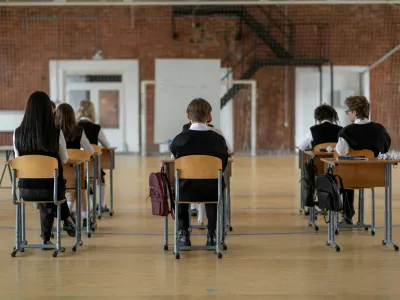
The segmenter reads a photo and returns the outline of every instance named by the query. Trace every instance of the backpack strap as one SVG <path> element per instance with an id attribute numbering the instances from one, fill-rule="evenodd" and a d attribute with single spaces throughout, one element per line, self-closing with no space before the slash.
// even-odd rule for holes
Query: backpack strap
<path id="1" fill-rule="evenodd" d="M 339 189 L 341 194 L 344 194 L 344 188 L 342 178 L 338 175 L 334 175 L 336 179 L 337 177 L 339 180 L 340 185 Z"/>

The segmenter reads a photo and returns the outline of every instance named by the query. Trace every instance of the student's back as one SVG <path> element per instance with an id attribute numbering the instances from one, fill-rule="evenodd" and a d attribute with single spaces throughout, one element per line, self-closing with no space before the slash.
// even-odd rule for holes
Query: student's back
<path id="1" fill-rule="evenodd" d="M 334 124 L 330 122 L 323 122 L 322 124 L 318 124 L 311 127 L 310 129 L 312 136 L 312 147 L 316 147 L 314 146 L 325 143 L 337 142 L 339 133 L 342 129 L 342 127 L 338 125 Z"/>
<path id="2" fill-rule="evenodd" d="M 175 137 L 171 145 L 171 151 L 176 159 L 182 157 L 192 155 L 207 155 L 217 157 L 221 159 L 223 167 L 223 171 L 226 168 L 228 159 L 228 152 L 225 140 L 222 136 L 215 132 L 210 130 L 199 131 L 195 130 L 187 130 Z M 181 199 L 186 200 L 203 202 L 206 201 L 216 201 L 218 193 L 218 184 L 217 180 L 209 179 L 204 180 L 182 180 L 180 187 Z"/>
<path id="3" fill-rule="evenodd" d="M 364 149 L 373 151 L 376 158 L 380 153 L 385 153 L 389 151 L 390 145 L 390 138 L 384 126 L 378 123 L 371 122 L 364 124 L 360 124 L 354 123 L 347 126 L 343 128 L 339 134 L 339 136 L 346 140 L 350 148 L 354 150 L 362 150 Z"/>

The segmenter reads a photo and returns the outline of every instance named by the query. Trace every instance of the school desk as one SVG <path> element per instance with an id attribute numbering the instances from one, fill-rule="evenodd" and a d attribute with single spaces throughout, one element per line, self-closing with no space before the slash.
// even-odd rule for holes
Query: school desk
<path id="1" fill-rule="evenodd" d="M 113 172 L 115 168 L 115 153 L 116 147 L 112 147 L 110 148 L 102 148 L 101 163 L 101 167 L 105 170 L 109 170 L 109 175 L 110 181 L 109 186 L 110 184 L 110 213 L 109 211 L 110 216 L 113 216 L 114 212 L 114 204 L 113 183 Z"/>
<path id="2" fill-rule="evenodd" d="M 336 158 L 323 158 L 322 160 L 325 164 L 325 169 L 333 172 L 333 174 L 338 175 L 342 177 L 344 188 L 364 189 L 365 188 L 384 187 L 385 189 L 384 239 L 382 241 L 382 245 L 389 245 L 393 246 L 394 250 L 398 252 L 399 248 L 392 240 L 392 166 L 397 165 L 400 161 L 400 160 L 381 160 L 376 158 L 372 158 L 365 160 L 339 160 Z M 337 212 L 333 212 L 329 211 L 328 236 L 327 245 L 331 245 L 335 247 L 336 251 L 340 251 L 340 247 L 335 242 L 335 222 L 337 222 L 336 216 Z"/>

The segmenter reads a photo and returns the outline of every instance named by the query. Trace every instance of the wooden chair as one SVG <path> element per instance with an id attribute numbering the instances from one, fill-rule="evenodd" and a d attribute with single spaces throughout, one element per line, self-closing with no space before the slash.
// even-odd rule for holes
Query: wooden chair
<path id="1" fill-rule="evenodd" d="M 339 235 L 340 227 L 347 228 L 365 228 L 366 232 L 371 227 L 371 235 L 375 235 L 375 197 L 374 188 L 371 188 L 372 198 L 372 211 L 371 213 L 372 221 L 370 226 L 364 224 L 364 188 L 351 187 L 346 189 L 355 190 L 359 190 L 359 202 L 358 221 L 357 225 L 350 225 L 344 224 L 340 225 L 337 221 L 337 228 L 334 233 Z M 373 151 L 365 149 L 361 150 L 353 150 L 351 148 L 347 156 L 356 156 L 368 158 L 374 158 L 374 154 Z M 339 157 L 339 154 L 335 151 L 334 156 L 335 158 Z"/>
<path id="2" fill-rule="evenodd" d="M 67 181 L 66 188 L 68 192 L 76 192 L 76 202 L 80 198 L 81 192 L 77 190 L 76 169 L 76 162 L 83 166 L 79 169 L 80 185 L 80 191 L 86 191 L 86 211 L 90 213 L 90 203 L 89 205 L 90 189 L 86 187 L 90 186 L 89 164 L 91 159 L 90 153 L 86 151 L 77 149 L 67 149 L 68 155 L 68 161 L 63 167 L 64 177 Z M 81 202 L 80 205 L 76 205 L 77 215 L 76 223 L 77 227 L 77 241 L 75 245 L 72 250 L 76 252 L 76 246 L 82 244 L 80 239 L 81 237 Z M 90 226 L 86 226 L 86 234 L 90 239 L 91 235 Z"/>
<path id="3" fill-rule="evenodd" d="M 330 148 L 335 149 L 336 147 L 336 143 L 321 143 L 323 144 L 319 144 L 315 146 L 314 145 L 313 151 L 316 152 L 321 152 L 321 149 L 327 149 L 328 147 L 332 147 Z"/>
<path id="4" fill-rule="evenodd" d="M 223 232 L 223 214 L 223 208 L 222 189 L 223 185 L 222 180 L 222 162 L 219 158 L 210 156 L 200 155 L 194 155 L 190 156 L 187 156 L 180 158 L 175 161 L 175 212 L 178 212 L 180 204 L 191 204 L 192 202 L 185 199 L 180 199 L 179 188 L 180 179 L 214 179 L 218 180 L 218 202 L 202 202 L 202 204 L 213 204 L 217 205 L 217 212 L 216 247 L 199 246 L 179 247 L 177 242 L 178 234 L 178 214 L 176 213 L 174 231 L 174 252 L 176 259 L 180 258 L 179 250 L 215 250 L 217 254 L 218 258 L 222 258 L 222 252 L 220 252 L 220 248 Z"/>
<path id="5" fill-rule="evenodd" d="M 58 181 L 58 164 L 57 159 L 48 156 L 32 155 L 25 155 L 12 160 L 11 164 L 12 170 L 12 194 L 13 204 L 16 205 L 16 245 L 11 255 L 13 258 L 19 252 L 24 252 L 24 249 L 28 248 L 57 249 L 53 253 L 53 257 L 57 257 L 59 252 L 63 252 L 66 250 L 61 245 L 61 204 L 66 201 L 65 199 L 60 201 L 57 200 Z M 25 240 L 25 210 L 24 206 L 26 202 L 43 204 L 54 203 L 57 208 L 57 227 L 56 229 L 57 241 L 56 245 L 28 244 Z M 48 201 L 24 201 L 24 199 L 17 198 L 17 179 L 54 179 L 53 198 Z"/>

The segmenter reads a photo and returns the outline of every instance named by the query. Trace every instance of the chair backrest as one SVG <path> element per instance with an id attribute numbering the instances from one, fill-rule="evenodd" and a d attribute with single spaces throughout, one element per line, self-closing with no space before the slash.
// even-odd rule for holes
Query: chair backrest
<path id="1" fill-rule="evenodd" d="M 92 148 L 93 146 L 94 154 L 96 154 L 98 155 L 102 153 L 102 150 L 100 146 L 93 144 L 91 144 Z"/>
<path id="2" fill-rule="evenodd" d="M 222 163 L 221 159 L 213 156 L 201 155 L 189 155 L 191 156 L 186 156 L 176 159 L 175 164 L 175 169 L 179 171 L 179 179 L 218 179 L 220 169 L 222 173 Z"/>
<path id="3" fill-rule="evenodd" d="M 91 157 L 90 153 L 84 150 L 74 149 L 67 149 L 68 157 L 69 159 L 76 160 L 81 160 L 90 161 L 90 157 Z"/>
<path id="4" fill-rule="evenodd" d="M 15 172 L 15 178 L 34 179 L 42 179 L 49 178 L 53 179 L 55 174 L 54 171 L 58 169 L 58 163 L 57 159 L 52 157 L 39 155 L 25 155 L 13 159 L 11 163 L 12 168 Z"/>
<path id="5" fill-rule="evenodd" d="M 333 150 L 336 146 L 336 143 L 324 143 L 316 145 L 313 149 L 315 152 L 320 152 L 322 148 L 323 149 L 327 149 L 330 146 Z"/>
<path id="6" fill-rule="evenodd" d="M 361 150 L 354 150 L 350 149 L 349 154 L 348 152 L 347 156 L 362 156 L 366 158 L 374 158 L 374 154 L 373 151 L 365 149 Z M 334 156 L 335 158 L 339 157 L 339 154 L 336 152 L 334 152 Z"/>

